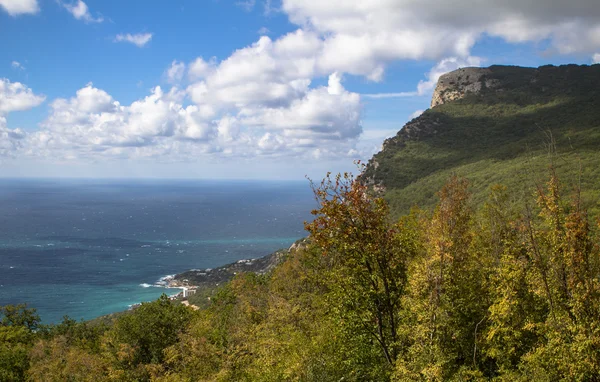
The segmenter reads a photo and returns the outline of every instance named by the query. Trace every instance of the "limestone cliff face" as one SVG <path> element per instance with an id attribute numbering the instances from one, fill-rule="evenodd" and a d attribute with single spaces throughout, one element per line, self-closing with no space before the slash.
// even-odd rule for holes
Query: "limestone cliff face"
<path id="1" fill-rule="evenodd" d="M 446 74 L 442 75 L 439 79 L 431 100 L 431 108 L 445 103 L 463 98 L 469 93 L 479 94 L 483 88 L 497 88 L 500 84 L 499 80 L 487 78 L 492 72 L 490 68 L 480 68 L 470 67 L 468 68 L 462 68 Z"/>

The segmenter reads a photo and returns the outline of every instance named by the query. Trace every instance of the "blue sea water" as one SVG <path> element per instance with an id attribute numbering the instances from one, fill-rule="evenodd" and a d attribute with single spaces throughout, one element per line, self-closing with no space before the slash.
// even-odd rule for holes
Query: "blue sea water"
<path id="1" fill-rule="evenodd" d="M 161 277 L 194 268 L 216 267 L 244 258 L 256 258 L 289 246 L 296 240 L 306 235 L 302 223 L 311 218 L 310 210 L 316 207 L 308 182 L 181 181 L 31 180 L 0 180 L 0 305 L 24 303 L 36 308 L 44 323 L 57 323 L 65 314 L 76 319 L 90 319 L 104 314 L 127 309 L 129 305 L 158 298 L 163 293 L 173 294 L 179 292 L 154 286 Z"/>

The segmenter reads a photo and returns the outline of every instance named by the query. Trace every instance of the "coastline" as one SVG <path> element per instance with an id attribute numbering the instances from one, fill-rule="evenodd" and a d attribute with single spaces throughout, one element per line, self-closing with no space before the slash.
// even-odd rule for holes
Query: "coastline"
<path id="1" fill-rule="evenodd" d="M 171 282 L 177 274 L 173 274 L 160 277 L 154 284 L 144 283 L 138 284 L 143 288 L 152 288 L 175 289 L 179 289 L 180 291 L 176 293 L 172 294 L 166 293 L 171 300 L 175 300 L 179 298 L 184 292 L 189 287 L 183 286 L 171 285 Z M 137 302 L 128 305 L 128 310 L 132 310 L 136 308 L 142 304 L 142 302 Z"/>
<path id="2" fill-rule="evenodd" d="M 259 258 L 243 259 L 214 268 L 209 268 L 191 269 L 177 274 L 173 274 L 162 276 L 153 284 L 143 283 L 139 285 L 145 288 L 149 288 L 154 287 L 168 289 L 179 289 L 179 292 L 172 294 L 167 294 L 172 301 L 180 301 L 185 304 L 196 310 L 198 307 L 187 302 L 188 297 L 197 293 L 209 300 L 211 293 L 221 285 L 229 281 L 239 273 L 250 272 L 260 274 L 264 274 L 270 271 L 283 261 L 287 255 L 299 248 L 306 246 L 307 238 L 302 238 L 293 243 L 288 249 L 281 249 Z M 139 302 L 129 305 L 128 312 L 143 304 Z"/>
<path id="3" fill-rule="evenodd" d="M 168 289 L 179 289 L 178 293 L 168 294 L 169 298 L 174 301 L 178 300 L 184 302 L 191 295 L 199 292 L 206 293 L 217 288 L 221 285 L 229 281 L 239 273 L 250 272 L 261 274 L 267 273 L 283 260 L 286 255 L 292 250 L 297 247 L 299 242 L 303 242 L 306 239 L 300 239 L 287 249 L 281 249 L 272 253 L 259 258 L 243 259 L 214 268 L 209 268 L 191 269 L 182 273 L 166 275 L 161 277 L 153 284 L 143 283 L 139 285 L 145 288 L 149 288 L 154 287 Z M 128 311 L 135 309 L 143 303 L 140 302 L 129 305 Z M 198 308 L 191 305 L 189 305 L 196 310 Z"/>

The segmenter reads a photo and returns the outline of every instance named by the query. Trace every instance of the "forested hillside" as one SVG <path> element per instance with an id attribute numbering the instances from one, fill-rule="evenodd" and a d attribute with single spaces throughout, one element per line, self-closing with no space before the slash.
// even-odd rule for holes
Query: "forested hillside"
<path id="1" fill-rule="evenodd" d="M 239 274 L 213 296 L 207 308 L 195 311 L 165 297 L 118 317 L 109 324 L 78 323 L 68 319 L 56 326 L 39 326 L 34 313 L 24 308 L 4 307 L 0 333 L 0 380 L 7 381 L 388 381 L 598 381 L 600 372 L 600 251 L 597 224 L 590 224 L 576 194 L 566 193 L 550 168 L 547 182 L 521 208 L 511 208 L 506 187 L 493 186 L 484 205 L 475 211 L 465 178 L 451 178 L 438 194 L 439 200 L 432 214 L 417 210 L 395 222 L 390 222 L 386 201 L 366 197 L 366 187 L 347 176 L 328 178 L 315 189 L 321 203 L 315 221 L 306 225 L 311 235 L 310 243 L 291 252 L 284 262 L 267 275 Z"/>
<path id="2" fill-rule="evenodd" d="M 506 184 L 511 190 L 512 196 L 521 200 L 533 190 L 535 181 L 541 181 L 540 175 L 548 163 L 550 151 L 555 155 L 555 168 L 563 180 L 573 181 L 580 172 L 583 185 L 583 201 L 596 216 L 599 211 L 593 203 L 600 195 L 600 65 L 585 66 L 567 65 L 558 67 L 550 66 L 531 68 L 499 66 L 461 69 L 441 77 L 433 97 L 432 107 L 402 128 L 395 137 L 386 140 L 381 151 L 370 162 L 363 179 L 383 192 L 395 217 L 408 212 L 412 206 L 431 207 L 435 204 L 435 194 L 451 174 L 466 176 L 470 179 L 475 202 L 479 205 L 484 201 L 488 186 L 495 183 Z"/>

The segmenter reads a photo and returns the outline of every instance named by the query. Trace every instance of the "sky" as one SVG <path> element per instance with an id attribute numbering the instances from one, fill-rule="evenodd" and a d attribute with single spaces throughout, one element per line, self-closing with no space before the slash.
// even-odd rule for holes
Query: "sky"
<path id="1" fill-rule="evenodd" d="M 326 172 L 357 171 L 355 160 L 365 161 L 380 150 L 384 139 L 395 135 L 404 124 L 427 109 L 439 75 L 461 67 L 499 64 L 527 66 L 600 63 L 600 5 L 597 0 L 366 0 L 85 0 L 0 0 L 0 177 L 177 178 L 246 179 L 285 179 L 322 178 Z"/>

